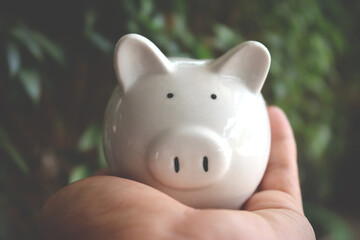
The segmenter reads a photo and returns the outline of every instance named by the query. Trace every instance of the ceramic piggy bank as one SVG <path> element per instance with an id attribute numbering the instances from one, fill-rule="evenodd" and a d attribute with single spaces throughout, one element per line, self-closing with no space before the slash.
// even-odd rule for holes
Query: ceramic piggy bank
<path id="1" fill-rule="evenodd" d="M 109 165 L 120 176 L 147 184 L 190 206 L 198 208 L 221 208 L 238 209 L 252 195 L 262 178 L 267 165 L 270 146 L 270 128 L 266 105 L 260 92 L 268 72 L 270 64 L 270 56 L 268 50 L 260 43 L 251 41 L 240 44 L 216 60 L 198 60 L 179 58 L 168 58 L 149 40 L 139 35 L 130 34 L 121 38 L 115 48 L 114 62 L 116 75 L 119 85 L 115 90 L 108 105 L 105 118 L 104 137 L 105 154 Z"/>

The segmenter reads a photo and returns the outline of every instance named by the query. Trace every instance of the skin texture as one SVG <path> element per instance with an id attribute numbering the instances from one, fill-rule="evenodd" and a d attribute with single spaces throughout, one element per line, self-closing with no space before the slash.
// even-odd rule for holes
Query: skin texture
<path id="1" fill-rule="evenodd" d="M 304 215 L 303 211 L 296 156 L 296 145 L 290 124 L 282 110 L 277 107 L 269 107 L 268 110 L 271 124 L 272 138 L 272 143 L 269 162 L 266 172 L 257 192 L 248 200 L 242 210 L 202 209 L 196 209 L 186 206 L 163 193 L 146 185 L 130 180 L 108 175 L 108 172 L 81 180 L 63 188 L 52 196 L 45 205 L 40 216 L 40 229 L 45 239 L 189 239 L 299 239 L 304 240 L 316 238 L 312 226 Z"/>

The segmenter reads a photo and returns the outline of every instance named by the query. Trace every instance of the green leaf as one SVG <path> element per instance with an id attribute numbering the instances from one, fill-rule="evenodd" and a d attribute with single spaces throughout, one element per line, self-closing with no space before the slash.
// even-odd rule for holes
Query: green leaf
<path id="1" fill-rule="evenodd" d="M 128 26 L 126 27 L 129 32 L 133 32 L 135 33 L 140 31 L 140 29 L 137 22 L 132 19 L 130 19 L 127 23 L 126 25 Z"/>
<path id="2" fill-rule="evenodd" d="M 65 61 L 65 56 L 63 51 L 58 45 L 42 34 L 38 32 L 36 32 L 35 34 L 34 32 L 34 37 L 36 40 L 41 46 L 53 59 L 59 63 L 63 64 Z"/>
<path id="3" fill-rule="evenodd" d="M 112 52 L 114 48 L 114 44 L 102 35 L 94 30 L 94 25 L 97 19 L 97 14 L 95 10 L 91 8 L 86 11 L 85 16 L 85 35 L 97 48 L 106 53 L 112 53 Z"/>
<path id="4" fill-rule="evenodd" d="M 18 72 L 20 68 L 21 62 L 21 58 L 19 50 L 16 44 L 9 42 L 7 45 L 7 58 L 10 76 L 15 76 Z"/>
<path id="5" fill-rule="evenodd" d="M 104 152 L 104 148 L 102 140 L 100 142 L 99 140 L 98 147 L 98 153 L 99 167 L 102 168 L 106 168 L 108 167 L 105 156 Z"/>
<path id="6" fill-rule="evenodd" d="M 320 158 L 324 153 L 327 148 L 332 136 L 331 131 L 329 126 L 325 124 L 323 124 L 321 125 L 315 129 L 314 128 L 314 133 L 312 138 L 310 142 L 311 142 L 310 149 L 316 159 Z"/>
<path id="7" fill-rule="evenodd" d="M 11 34 L 27 47 L 27 48 L 29 51 L 36 59 L 41 60 L 43 59 L 43 53 L 41 48 L 37 41 L 34 39 L 33 32 L 30 31 L 27 27 L 23 26 L 18 26 L 20 27 L 14 28 L 11 32 Z"/>
<path id="8" fill-rule="evenodd" d="M 98 146 L 99 141 L 102 141 L 102 133 L 101 128 L 97 125 L 91 125 L 85 130 L 78 143 L 78 150 L 82 152 L 85 152 L 90 150 Z"/>
<path id="9" fill-rule="evenodd" d="M 135 5 L 135 2 L 132 0 L 126 0 L 122 1 L 122 6 L 123 4 L 124 8 L 126 11 L 127 12 L 131 15 L 136 15 L 138 10 L 137 9 Z"/>
<path id="10" fill-rule="evenodd" d="M 20 153 L 13 145 L 10 141 L 5 131 L 1 128 L 0 129 L 0 147 L 4 149 L 4 150 L 10 157 L 10 158 L 12 161 L 19 169 L 22 173 L 27 174 L 29 173 L 29 167 L 24 159 Z"/>
<path id="11" fill-rule="evenodd" d="M 198 43 L 195 47 L 195 49 L 196 57 L 200 59 L 208 59 L 213 57 L 211 52 L 209 48 L 207 48 L 204 44 L 200 43 Z"/>
<path id="12" fill-rule="evenodd" d="M 306 215 L 309 219 L 312 224 L 320 225 L 323 231 L 325 231 L 329 239 L 353 240 L 354 238 L 353 233 L 348 223 L 340 216 L 331 210 L 317 204 L 304 203 L 304 207 Z"/>
<path id="13" fill-rule="evenodd" d="M 100 34 L 96 32 L 91 31 L 86 34 L 89 40 L 98 48 L 102 51 L 106 53 L 112 53 L 114 46 L 114 44 Z"/>
<path id="14" fill-rule="evenodd" d="M 152 12 L 154 8 L 153 3 L 154 5 L 153 1 L 149 0 L 142 0 L 140 4 L 140 10 L 139 15 L 140 15 L 144 17 L 148 17 Z"/>
<path id="15" fill-rule="evenodd" d="M 163 30 L 165 26 L 165 20 L 163 15 L 157 14 L 159 15 L 157 15 L 149 21 L 148 26 L 148 27 L 151 31 L 152 32 L 158 32 Z"/>
<path id="16" fill-rule="evenodd" d="M 21 69 L 19 72 L 19 78 L 26 92 L 34 104 L 38 104 L 39 101 L 41 96 L 41 78 L 39 72 L 34 69 Z"/>
<path id="17" fill-rule="evenodd" d="M 215 24 L 213 28 L 213 30 L 216 36 L 214 40 L 214 43 L 215 47 L 221 50 L 226 51 L 231 48 L 243 41 L 242 37 L 236 32 L 232 29 L 228 27 L 225 25 L 219 24 Z"/>
<path id="18" fill-rule="evenodd" d="M 98 147 L 98 159 L 100 168 L 107 168 L 108 166 L 104 153 L 102 139 L 100 142 L 99 140 Z"/>
<path id="19" fill-rule="evenodd" d="M 173 29 L 174 35 L 182 39 L 184 35 L 188 35 L 188 30 L 185 17 L 182 15 L 178 13 L 176 14 L 174 14 L 173 19 L 174 22 L 172 23 L 174 24 Z M 189 44 L 188 42 L 187 44 Z"/>
<path id="20" fill-rule="evenodd" d="M 88 166 L 84 165 L 77 165 L 79 166 L 74 167 L 70 173 L 69 176 L 68 183 L 71 183 L 84 178 L 91 176 L 92 172 Z"/>
<path id="21" fill-rule="evenodd" d="M 93 27 L 96 21 L 97 17 L 97 15 L 94 9 L 93 8 L 89 8 L 89 10 L 88 8 L 85 14 L 85 32 L 89 32 L 93 30 Z"/>

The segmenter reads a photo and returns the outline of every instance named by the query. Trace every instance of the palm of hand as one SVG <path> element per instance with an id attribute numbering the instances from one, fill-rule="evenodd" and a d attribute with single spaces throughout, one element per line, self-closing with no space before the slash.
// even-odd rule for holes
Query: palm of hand
<path id="1" fill-rule="evenodd" d="M 41 218 L 41 225 L 44 235 L 51 239 L 315 239 L 313 229 L 303 213 L 296 161 L 296 148 L 290 125 L 282 111 L 274 107 L 269 107 L 272 135 L 272 143 L 269 164 L 263 180 L 258 190 L 247 202 L 243 210 L 194 209 L 184 205 L 153 188 L 133 181 L 111 176 L 97 176 L 85 179 L 66 187 L 57 193 L 48 201 L 43 210 Z"/>

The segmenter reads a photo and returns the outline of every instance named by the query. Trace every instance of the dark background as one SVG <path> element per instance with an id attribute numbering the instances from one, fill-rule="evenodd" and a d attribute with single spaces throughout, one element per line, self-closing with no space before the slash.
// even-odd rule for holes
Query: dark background
<path id="1" fill-rule="evenodd" d="M 0 239 L 39 239 L 36 220 L 43 203 L 54 192 L 71 182 L 90 175 L 100 168 L 106 167 L 102 149 L 101 130 L 105 107 L 116 82 L 112 66 L 112 54 L 115 43 L 123 34 L 135 32 L 150 38 L 167 56 L 185 56 L 195 58 L 210 58 L 219 56 L 232 47 L 245 40 L 256 40 L 266 44 L 272 56 L 272 65 L 263 92 L 268 103 L 279 105 L 287 113 L 296 135 L 305 211 L 315 229 L 318 239 L 359 239 L 360 213 L 359 203 L 360 129 L 360 52 L 359 43 L 360 1 L 317 0 L 279 1 L 275 0 L 181 1 L 129 0 L 117 1 L 102 1 L 1 1 L 0 7 Z"/>

